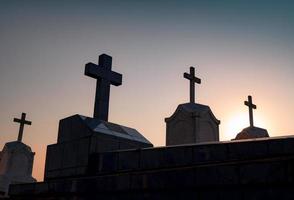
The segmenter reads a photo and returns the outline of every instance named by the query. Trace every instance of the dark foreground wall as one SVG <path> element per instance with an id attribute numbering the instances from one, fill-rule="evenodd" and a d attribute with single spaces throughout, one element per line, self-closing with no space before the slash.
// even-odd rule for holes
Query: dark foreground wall
<path id="1" fill-rule="evenodd" d="M 83 177 L 74 177 L 67 179 L 57 179 L 34 184 L 14 185 L 10 188 L 11 200 L 47 200 L 56 199 L 60 200 L 109 199 L 182 199 L 224 199 L 228 200 L 235 199 L 294 199 L 294 136 L 286 138 L 277 138 L 216 143 L 144 149 L 97 154 L 92 155 L 89 163 L 87 175 Z"/>

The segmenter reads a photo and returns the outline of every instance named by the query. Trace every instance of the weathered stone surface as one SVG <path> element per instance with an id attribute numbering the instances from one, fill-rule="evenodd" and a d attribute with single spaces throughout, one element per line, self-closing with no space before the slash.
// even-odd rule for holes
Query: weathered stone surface
<path id="1" fill-rule="evenodd" d="M 58 143 L 71 141 L 74 140 L 93 135 L 99 135 L 114 136 L 117 138 L 122 138 L 127 140 L 134 141 L 144 144 L 147 144 L 143 147 L 148 147 L 152 145 L 148 140 L 137 131 L 135 129 L 124 126 L 117 124 L 112 123 L 93 118 L 91 118 L 79 115 L 75 115 L 70 117 L 60 120 L 58 136 Z"/>
<path id="2" fill-rule="evenodd" d="M 106 152 L 124 149 L 137 149 L 147 147 L 152 147 L 153 145 L 136 130 L 128 127 L 96 119 L 86 117 L 78 115 L 74 115 L 60 121 L 58 137 L 58 141 L 57 144 L 49 145 L 47 149 L 45 172 L 45 180 L 50 179 L 63 177 L 78 176 L 85 175 L 88 167 L 89 156 L 94 153 L 101 152 Z"/>
<path id="3" fill-rule="evenodd" d="M 251 139 L 256 138 L 260 138 L 269 137 L 269 135 L 266 129 L 261 128 L 257 127 L 248 127 L 244 129 L 239 133 L 238 133 L 235 139 L 234 140 Z"/>
<path id="4" fill-rule="evenodd" d="M 89 167 L 93 167 L 86 176 L 68 179 L 58 179 L 36 184 L 13 185 L 10 193 L 13 199 L 25 200 L 28 194 L 31 199 L 46 200 L 53 199 L 76 199 L 80 200 L 89 199 L 175 199 L 179 198 L 224 199 L 230 200 L 237 199 L 276 199 L 279 195 L 283 199 L 292 199 L 294 182 L 294 154 L 288 146 L 294 141 L 294 137 L 281 137 L 279 138 L 271 138 L 226 142 L 164 147 L 135 150 L 124 150 L 94 154 L 90 157 L 97 160 L 89 163 Z M 266 148 L 273 144 L 279 144 L 284 148 Z M 203 152 L 204 157 L 198 160 L 195 156 L 203 155 L 198 153 Z M 246 150 L 253 149 L 246 156 Z M 257 153 L 258 148 L 263 149 Z M 240 149 L 235 145 L 240 144 Z"/>
<path id="5" fill-rule="evenodd" d="M 3 195 L 6 195 L 10 184 L 35 182 L 35 180 L 32 176 L 33 161 L 35 153 L 31 151 L 30 147 L 18 141 L 6 143 L 1 154 L 2 154 L 0 162 L 0 190 Z"/>
<path id="6" fill-rule="evenodd" d="M 171 145 L 188 144 L 204 142 L 215 141 L 219 141 L 219 127 L 220 121 L 216 119 L 209 107 L 204 105 L 192 103 L 180 104 L 174 113 L 171 117 L 165 119 L 166 125 L 166 145 Z"/>
<path id="7" fill-rule="evenodd" d="M 123 170 L 128 170 L 139 169 L 140 163 L 140 153 L 137 152 L 141 150 L 138 150 L 134 151 L 122 151 L 118 153 L 119 158 L 118 161 L 118 170 L 125 171 Z"/>

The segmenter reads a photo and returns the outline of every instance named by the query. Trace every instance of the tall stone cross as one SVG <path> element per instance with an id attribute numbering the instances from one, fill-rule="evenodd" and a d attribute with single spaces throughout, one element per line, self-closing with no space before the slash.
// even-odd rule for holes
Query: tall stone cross
<path id="1" fill-rule="evenodd" d="M 96 90 L 95 102 L 94 111 L 94 118 L 100 119 L 101 120 L 108 121 L 109 104 L 110 90 L 110 85 L 113 85 L 118 86 L 122 84 L 122 74 L 120 74 L 111 70 L 112 66 L 112 57 L 105 54 L 103 54 L 99 56 L 99 58 L 98 65 L 91 63 L 87 63 L 85 67 L 85 75 L 97 79 Z"/>
<path id="2" fill-rule="evenodd" d="M 26 113 L 22 113 L 21 118 L 22 119 L 14 118 L 14 122 L 20 123 L 20 125 L 18 137 L 17 141 L 22 142 L 23 133 L 24 129 L 24 125 L 30 125 L 33 123 L 30 121 L 28 121 L 24 118 L 26 118 Z"/>
<path id="3" fill-rule="evenodd" d="M 253 109 L 256 109 L 257 108 L 255 104 L 252 103 L 252 98 L 249 94 L 248 99 L 248 101 L 244 101 L 244 104 L 249 107 L 249 115 L 250 127 L 253 127 L 254 126 L 253 119 Z"/>
<path id="4" fill-rule="evenodd" d="M 186 73 L 184 73 L 184 78 L 188 79 L 189 81 L 190 79 L 190 103 L 195 103 L 195 83 L 201 84 L 201 79 L 197 78 L 195 75 L 195 69 L 194 67 L 190 67 L 190 74 Z"/>

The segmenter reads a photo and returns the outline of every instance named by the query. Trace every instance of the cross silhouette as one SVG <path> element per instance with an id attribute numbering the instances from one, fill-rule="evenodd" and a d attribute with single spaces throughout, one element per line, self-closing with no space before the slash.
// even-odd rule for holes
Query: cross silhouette
<path id="1" fill-rule="evenodd" d="M 118 86 L 122 84 L 122 75 L 118 73 L 111 70 L 112 66 L 112 57 L 105 54 L 103 54 L 99 56 L 99 61 L 98 65 L 91 63 L 86 64 L 85 69 L 85 75 L 97 79 L 96 90 L 95 100 L 94 113 L 94 118 L 97 118 L 108 122 L 109 103 L 110 89 L 110 85 L 113 85 Z"/>
<path id="2" fill-rule="evenodd" d="M 20 125 L 18 137 L 17 141 L 22 142 L 23 133 L 24 129 L 24 125 L 30 125 L 33 123 L 30 121 L 25 120 L 26 116 L 26 113 L 22 113 L 21 118 L 22 119 L 14 118 L 14 122 L 20 123 Z"/>
<path id="3" fill-rule="evenodd" d="M 190 67 L 190 74 L 185 72 L 184 74 L 184 78 L 188 79 L 189 81 L 190 79 L 190 103 L 195 103 L 195 83 L 201 84 L 201 79 L 197 78 L 195 75 L 195 69 L 194 67 Z"/>
<path id="4" fill-rule="evenodd" d="M 254 126 L 253 119 L 253 109 L 256 109 L 257 108 L 255 104 L 252 103 L 252 98 L 249 94 L 248 99 L 248 101 L 244 101 L 244 104 L 249 107 L 249 115 L 250 127 L 253 127 Z"/>

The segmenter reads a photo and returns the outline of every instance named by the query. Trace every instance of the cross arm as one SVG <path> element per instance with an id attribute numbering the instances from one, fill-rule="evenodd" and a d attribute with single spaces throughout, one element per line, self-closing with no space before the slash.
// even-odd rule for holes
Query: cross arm
<path id="1" fill-rule="evenodd" d="M 99 66 L 93 63 L 87 63 L 85 66 L 85 71 L 84 73 L 85 75 L 96 79 L 101 78 L 103 77 L 103 73 L 101 69 L 99 69 Z"/>
<path id="2" fill-rule="evenodd" d="M 253 108 L 254 109 L 258 108 L 257 107 L 256 105 L 248 102 L 249 101 L 244 101 L 244 103 L 245 105 Z"/>
<path id="3" fill-rule="evenodd" d="M 118 86 L 122 84 L 122 74 L 113 71 L 109 71 L 98 65 L 91 63 L 87 63 L 85 67 L 85 75 L 89 76 L 96 79 L 106 79 L 110 81 L 112 85 Z"/>
<path id="4" fill-rule="evenodd" d="M 20 123 L 22 121 L 20 119 L 14 118 L 14 122 Z"/>
<path id="5" fill-rule="evenodd" d="M 29 121 L 24 120 L 24 121 L 20 119 L 14 118 L 14 122 L 21 123 L 23 123 L 27 125 L 31 125 L 32 123 L 33 122 Z"/>
<path id="6" fill-rule="evenodd" d="M 112 85 L 118 86 L 122 84 L 122 74 L 115 72 L 111 72 L 111 75 L 110 80 Z"/>
<path id="7" fill-rule="evenodd" d="M 192 81 L 197 83 L 200 84 L 201 84 L 201 79 L 200 79 L 196 77 L 191 75 L 191 74 L 185 72 L 184 74 L 184 78 L 185 78 Z"/>

